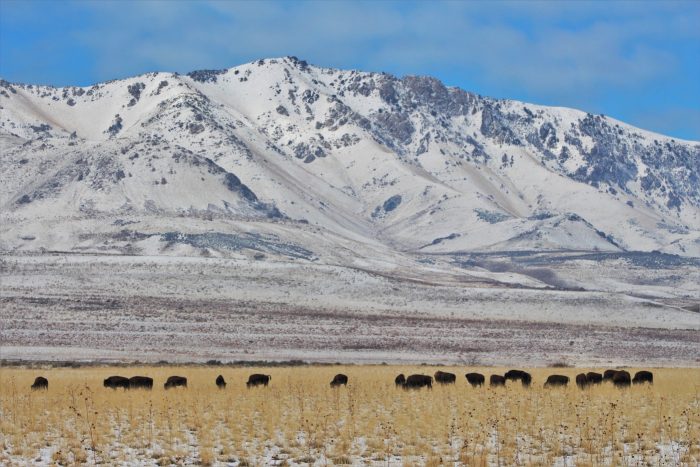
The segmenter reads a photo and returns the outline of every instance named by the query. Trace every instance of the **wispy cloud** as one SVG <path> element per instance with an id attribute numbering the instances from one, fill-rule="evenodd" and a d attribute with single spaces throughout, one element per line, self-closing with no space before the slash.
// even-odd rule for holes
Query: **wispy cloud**
<path id="1" fill-rule="evenodd" d="M 480 93 L 576 107 L 641 121 L 639 101 L 651 102 L 659 112 L 672 108 L 700 108 L 700 66 L 696 57 L 700 56 L 700 2 L 592 2 L 454 1 L 438 2 L 244 1 L 113 1 L 60 3 L 58 18 L 46 2 L 29 3 L 3 0 L 1 26 L 9 31 L 25 26 L 30 30 L 39 18 L 57 18 L 36 31 L 37 38 L 23 44 L 0 29 L 0 73 L 27 72 L 31 55 L 52 53 L 54 69 L 62 49 L 75 54 L 67 58 L 80 63 L 81 79 L 102 80 L 156 70 L 188 71 L 193 69 L 226 67 L 263 57 L 296 55 L 319 65 L 407 74 L 428 74 Z M 64 70 L 53 75 L 63 78 L 71 75 Z M 53 71 L 39 66 L 33 73 Z"/>

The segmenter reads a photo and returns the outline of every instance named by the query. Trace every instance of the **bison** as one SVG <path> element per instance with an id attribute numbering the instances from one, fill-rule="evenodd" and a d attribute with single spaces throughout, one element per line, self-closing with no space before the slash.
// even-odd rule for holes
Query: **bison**
<path id="1" fill-rule="evenodd" d="M 600 384 L 603 380 L 603 375 L 599 373 L 595 372 L 587 372 L 586 377 L 588 384 Z"/>
<path id="2" fill-rule="evenodd" d="M 120 376 L 111 376 L 103 380 L 103 386 L 107 388 L 116 389 L 118 388 L 129 389 L 129 378 L 124 377 Z"/>
<path id="3" fill-rule="evenodd" d="M 437 383 L 444 384 L 454 384 L 456 381 L 456 375 L 452 373 L 440 371 L 438 371 L 434 374 L 434 378 Z"/>
<path id="4" fill-rule="evenodd" d="M 505 378 L 503 376 L 499 375 L 491 375 L 490 378 L 490 386 L 494 387 L 497 386 L 505 386 L 506 382 Z"/>
<path id="5" fill-rule="evenodd" d="M 186 377 L 176 376 L 170 376 L 166 381 L 164 385 L 164 389 L 168 389 L 178 387 L 187 387 L 187 379 Z"/>
<path id="6" fill-rule="evenodd" d="M 550 375 L 547 379 L 544 385 L 545 387 L 558 386 L 567 386 L 569 381 L 569 377 L 562 375 Z"/>
<path id="7" fill-rule="evenodd" d="M 153 385 L 153 379 L 149 377 L 141 376 L 136 376 L 129 378 L 129 389 L 152 389 Z"/>
<path id="8" fill-rule="evenodd" d="M 413 388 L 420 388 L 425 387 L 432 388 L 433 378 L 429 376 L 423 375 L 414 374 L 407 377 L 405 382 L 402 386 L 406 389 Z"/>
<path id="9" fill-rule="evenodd" d="M 395 385 L 398 386 L 402 386 L 405 384 L 406 380 L 404 374 L 399 374 L 395 379 Z"/>
<path id="10" fill-rule="evenodd" d="M 577 386 L 582 389 L 588 386 L 589 382 L 585 373 L 581 373 L 576 376 L 575 381 Z"/>
<path id="11" fill-rule="evenodd" d="M 31 386 L 32 391 L 33 390 L 48 390 L 48 380 L 44 377 L 39 376 L 35 378 L 34 382 Z"/>
<path id="12" fill-rule="evenodd" d="M 343 385 L 347 385 L 348 381 L 348 377 L 346 375 L 342 374 L 336 374 L 330 384 L 331 387 L 335 387 Z"/>
<path id="13" fill-rule="evenodd" d="M 517 381 L 520 380 L 523 386 L 528 386 L 532 383 L 532 378 L 530 374 L 524 371 L 520 370 L 510 370 L 504 374 L 504 378 L 507 380 Z"/>
<path id="14" fill-rule="evenodd" d="M 479 373 L 469 373 L 465 375 L 465 376 L 468 382 L 472 387 L 476 387 L 481 386 L 484 384 L 485 380 L 485 376 Z"/>
<path id="15" fill-rule="evenodd" d="M 226 382 L 223 376 L 222 375 L 218 375 L 215 381 L 216 385 L 219 389 L 225 389 L 226 385 Z"/>
<path id="16" fill-rule="evenodd" d="M 632 383 L 636 385 L 637 384 L 641 384 L 646 383 L 653 384 L 653 374 L 652 372 L 643 370 L 644 371 L 639 371 L 637 372 L 632 380 Z"/>
<path id="17" fill-rule="evenodd" d="M 612 379 L 613 384 L 617 387 L 626 387 L 631 385 L 631 377 L 628 371 L 621 370 L 616 372 L 613 376 Z"/>
<path id="18" fill-rule="evenodd" d="M 271 379 L 271 375 L 257 374 L 251 374 L 246 384 L 247 387 L 254 387 L 260 385 L 267 386 Z"/>
<path id="19" fill-rule="evenodd" d="M 612 379 L 614 375 L 618 370 L 614 370 L 610 369 L 609 370 L 605 370 L 603 374 L 603 381 L 612 381 Z"/>

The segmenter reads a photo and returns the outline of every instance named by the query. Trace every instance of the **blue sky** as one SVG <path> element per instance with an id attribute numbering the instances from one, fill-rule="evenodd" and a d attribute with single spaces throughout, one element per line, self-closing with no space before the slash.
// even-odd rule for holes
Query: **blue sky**
<path id="1" fill-rule="evenodd" d="M 188 71 L 205 68 L 224 68 L 265 57 L 294 55 L 321 66 L 435 76 L 448 84 L 493 97 L 517 99 L 540 104 L 568 106 L 615 117 L 640 127 L 686 139 L 700 140 L 700 15 L 700 1 L 543 2 L 507 1 L 435 2 L 249 1 L 243 2 L 221 1 L 30 1 L 0 0 L 0 76 L 9 81 L 61 85 L 82 85 L 154 71 Z"/>

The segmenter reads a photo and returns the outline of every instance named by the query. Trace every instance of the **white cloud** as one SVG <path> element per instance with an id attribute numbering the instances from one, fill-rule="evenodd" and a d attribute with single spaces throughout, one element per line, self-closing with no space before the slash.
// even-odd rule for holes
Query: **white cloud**
<path id="1" fill-rule="evenodd" d="M 700 54 L 700 2 L 532 2 L 512 1 L 490 2 L 364 2 L 316 1 L 299 2 L 167 1 L 114 2 L 105 1 L 77 3 L 78 7 L 92 12 L 92 20 L 72 30 L 72 39 L 92 50 L 96 78 L 109 79 L 155 70 L 188 71 L 195 69 L 228 67 L 263 57 L 296 55 L 318 65 L 391 72 L 397 74 L 431 74 L 445 79 L 450 84 L 467 84 L 479 92 L 502 97 L 530 99 L 536 102 L 576 106 L 595 112 L 612 93 L 644 95 L 659 86 L 671 86 L 699 66 L 688 63 L 688 47 Z M 699 106 L 697 91 L 691 98 Z"/>
<path id="2" fill-rule="evenodd" d="M 574 26 L 560 23 L 572 15 L 600 14 L 601 4 L 539 2 L 526 6 L 521 2 L 491 3 L 419 3 L 406 8 L 394 3 L 376 2 L 372 3 L 306 2 L 299 3 L 235 2 L 210 1 L 202 3 L 158 2 L 120 3 L 90 3 L 115 26 L 104 31 L 103 25 L 81 32 L 82 40 L 96 49 L 101 73 L 111 77 L 128 62 L 135 71 L 145 67 L 167 68 L 185 71 L 192 68 L 229 66 L 255 58 L 293 54 L 324 65 L 346 67 L 351 63 L 403 73 L 438 71 L 443 67 L 483 75 L 482 79 L 522 88 L 530 92 L 558 95 L 594 90 L 602 86 L 623 86 L 646 83 L 677 71 L 673 54 L 649 39 L 680 40 L 697 32 L 682 10 L 673 5 L 644 4 L 654 8 L 641 8 L 635 3 L 618 3 L 610 8 L 626 15 L 613 21 L 594 20 Z M 666 15 L 663 22 L 656 16 L 659 11 Z"/>

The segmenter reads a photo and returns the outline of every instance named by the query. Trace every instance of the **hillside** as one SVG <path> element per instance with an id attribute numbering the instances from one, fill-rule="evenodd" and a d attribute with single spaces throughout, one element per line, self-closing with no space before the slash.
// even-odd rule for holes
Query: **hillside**
<path id="1" fill-rule="evenodd" d="M 245 253 L 246 247 L 231 246 L 219 237 L 234 232 L 278 238 L 278 249 L 309 249 L 303 256 L 325 257 L 330 253 L 309 248 L 318 243 L 350 242 L 359 257 L 365 244 L 411 253 L 532 250 L 658 251 L 700 257 L 700 143 L 675 140 L 640 130 L 608 118 L 576 111 L 487 98 L 442 85 L 437 79 L 317 68 L 292 57 L 259 61 L 226 70 L 193 72 L 186 75 L 153 73 L 85 88 L 60 88 L 2 83 L 0 130 L 2 134 L 2 250 L 58 249 L 161 254 L 174 244 L 197 249 L 183 254 L 216 254 Z M 205 220 L 216 218 L 231 222 L 232 226 L 213 233 Z M 250 250 L 276 254 L 263 244 Z M 295 237 L 308 238 L 309 243 L 293 242 Z"/>
<path id="2" fill-rule="evenodd" d="M 696 365 L 700 268 L 700 143 L 676 140 L 583 112 L 487 98 L 445 86 L 435 79 L 317 68 L 292 57 L 259 61 L 226 70 L 151 74 L 84 87 L 58 88 L 2 82 L 0 90 L 0 284 L 3 359 L 120 359 L 203 361 L 211 358 L 336 361 L 478 361 L 486 363 L 631 362 Z"/>

